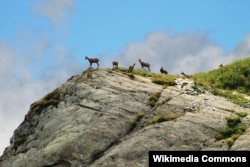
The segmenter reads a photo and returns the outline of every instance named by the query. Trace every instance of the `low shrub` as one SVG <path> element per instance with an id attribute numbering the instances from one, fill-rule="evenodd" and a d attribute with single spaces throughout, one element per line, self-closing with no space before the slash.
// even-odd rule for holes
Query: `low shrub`
<path id="1" fill-rule="evenodd" d="M 228 116 L 230 117 L 226 117 L 227 123 L 227 125 L 232 128 L 233 128 L 238 124 L 242 121 L 241 120 L 239 116 Z"/>
<path id="2" fill-rule="evenodd" d="M 155 107 L 156 104 L 161 95 L 161 92 L 158 92 L 154 94 L 149 96 L 149 102 L 148 103 L 152 108 Z"/>
<path id="3" fill-rule="evenodd" d="M 242 118 L 247 116 L 248 114 L 245 112 L 236 112 L 235 114 L 241 117 Z"/>
<path id="4" fill-rule="evenodd" d="M 231 146 L 237 138 L 245 132 L 247 128 L 245 125 L 239 125 L 241 122 L 241 120 L 239 116 L 229 116 L 231 117 L 226 117 L 227 123 L 227 127 L 222 129 L 215 135 L 215 139 L 218 140 L 220 140 L 225 139 L 228 145 Z"/>

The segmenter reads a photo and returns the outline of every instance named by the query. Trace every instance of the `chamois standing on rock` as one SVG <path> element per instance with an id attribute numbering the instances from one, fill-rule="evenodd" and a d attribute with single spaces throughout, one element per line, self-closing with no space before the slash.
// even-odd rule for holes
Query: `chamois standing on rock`
<path id="1" fill-rule="evenodd" d="M 131 67 L 130 65 L 128 71 L 131 72 L 133 71 L 135 64 L 135 62 Z"/>
<path id="2" fill-rule="evenodd" d="M 144 68 L 142 67 L 147 67 L 150 72 L 150 64 L 145 62 L 142 62 L 140 58 L 139 60 L 139 61 L 141 65 L 142 70 Z"/>
<path id="3" fill-rule="evenodd" d="M 117 61 L 113 61 L 112 63 L 113 65 L 113 69 L 116 69 L 114 68 L 118 69 L 118 62 Z"/>
<path id="4" fill-rule="evenodd" d="M 90 65 L 90 67 L 92 67 L 92 63 L 96 63 L 98 66 L 97 68 L 99 68 L 99 60 L 98 58 L 88 58 L 86 55 L 85 59 L 87 59 L 89 61 Z"/>
<path id="5" fill-rule="evenodd" d="M 169 72 L 164 69 L 163 68 L 162 66 L 160 70 L 161 74 L 166 74 L 167 76 L 168 73 Z"/>
<path id="6" fill-rule="evenodd" d="M 188 75 L 183 72 L 181 72 L 181 76 L 182 75 L 187 78 L 192 78 L 193 76 L 192 75 Z"/>

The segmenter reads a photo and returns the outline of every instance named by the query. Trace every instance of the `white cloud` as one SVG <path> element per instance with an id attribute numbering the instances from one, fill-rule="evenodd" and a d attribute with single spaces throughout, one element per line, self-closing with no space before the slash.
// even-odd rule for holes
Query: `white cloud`
<path id="1" fill-rule="evenodd" d="M 58 24 L 65 20 L 68 16 L 68 14 L 74 10 L 74 0 L 39 0 L 37 4 L 33 3 L 31 6 L 31 9 L 36 13 L 41 16 L 47 17 L 47 18 L 53 22 L 53 23 Z"/>
<path id="2" fill-rule="evenodd" d="M 230 62 L 235 58 L 244 57 L 248 54 L 249 55 L 250 38 L 249 35 L 245 38 L 233 52 L 227 56 L 223 53 L 223 48 L 214 44 L 214 43 L 210 41 L 208 37 L 209 33 L 202 33 L 198 32 L 178 34 L 172 35 L 165 31 L 163 31 L 150 33 L 143 42 L 137 42 L 129 43 L 123 50 L 116 58 L 122 66 L 127 67 L 135 62 L 137 68 L 141 68 L 140 64 L 137 59 L 141 58 L 144 62 L 150 62 L 152 71 L 159 72 L 161 65 L 171 73 L 178 74 L 182 71 L 189 73 L 201 72 L 210 70 L 218 67 L 219 64 L 226 64 Z"/>
<path id="3" fill-rule="evenodd" d="M 250 34 L 247 34 L 244 38 L 237 46 L 229 55 L 230 58 L 231 56 L 231 59 L 236 59 L 243 58 L 247 56 L 250 56 Z"/>
<path id="4" fill-rule="evenodd" d="M 0 71 L 3 75 L 4 72 L 4 74 L 8 72 L 7 70 L 11 65 L 12 60 L 14 56 L 14 54 L 8 46 L 4 43 L 0 41 Z M 4 57 L 3 55 L 8 55 L 8 57 Z"/>
<path id="5" fill-rule="evenodd" d="M 0 156 L 5 147 L 9 146 L 9 140 L 12 135 L 14 131 L 23 120 L 25 115 L 29 109 L 30 104 L 37 100 L 63 83 L 71 76 L 80 73 L 82 70 L 79 64 L 74 57 L 73 53 L 62 46 L 59 47 L 58 52 L 54 57 L 55 61 L 54 64 L 45 66 L 39 66 L 39 63 L 42 64 L 46 63 L 46 59 L 35 59 L 30 56 L 26 56 L 21 54 L 17 49 L 11 47 L 6 43 L 0 41 L 0 76 L 1 74 L 0 83 L 1 90 L 0 99 Z M 41 74 L 41 78 L 37 80 L 32 71 L 39 71 L 40 69 Z M 33 64 L 38 65 L 34 68 Z"/>
<path id="6" fill-rule="evenodd" d="M 10 137 L 12 136 L 14 131 L 23 120 L 25 115 L 29 109 L 30 104 L 39 99 L 63 83 L 71 76 L 81 72 L 82 68 L 75 58 L 75 54 L 76 50 L 69 50 L 62 44 L 64 35 L 60 30 L 61 27 L 57 27 L 52 30 L 40 29 L 42 30 L 28 29 L 22 32 L 17 32 L 19 35 L 15 38 L 14 42 L 16 42 L 16 48 L 4 41 L 0 41 L 0 85 L 1 89 L 0 98 L 0 156 L 4 148 L 8 146 Z M 39 0 L 38 3 L 32 3 L 31 8 L 35 14 L 46 17 L 54 24 L 60 25 L 69 15 L 69 13 L 73 11 L 74 7 L 74 0 Z M 60 34 L 60 44 L 54 41 L 54 36 L 56 32 L 56 35 Z"/>

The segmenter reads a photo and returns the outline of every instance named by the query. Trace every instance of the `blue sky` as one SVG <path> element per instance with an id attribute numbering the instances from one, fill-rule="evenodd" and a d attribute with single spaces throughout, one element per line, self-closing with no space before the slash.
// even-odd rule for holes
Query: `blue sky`
<path id="1" fill-rule="evenodd" d="M 191 0 L 187 1 L 181 0 L 143 0 L 131 1 L 133 0 L 121 1 L 109 0 L 105 1 L 75 0 L 71 9 L 67 9 L 65 14 L 66 18 L 62 18 L 60 25 L 54 25 L 49 18 L 35 13 L 29 7 L 34 6 L 40 2 L 33 1 L 18 1 L 10 0 L 1 2 L 0 20 L 5 23 L 1 28 L 0 36 L 2 40 L 6 41 L 15 46 L 20 44 L 21 41 L 16 41 L 17 36 L 31 29 L 37 33 L 44 33 L 44 31 L 55 31 L 50 33 L 51 37 L 51 42 L 62 43 L 69 49 L 79 48 L 75 56 L 80 60 L 82 55 L 91 55 L 95 56 L 101 54 L 116 55 L 128 42 L 135 41 L 142 41 L 148 33 L 162 30 L 166 30 L 173 34 L 178 33 L 194 32 L 209 33 L 209 39 L 216 44 L 222 46 L 227 53 L 235 48 L 237 44 L 241 41 L 248 32 L 250 26 L 248 22 L 249 11 L 248 7 L 250 2 L 246 0 L 237 1 L 235 0 L 230 1 L 222 0 L 218 1 L 214 0 Z M 30 42 L 36 36 L 33 34 L 26 42 Z"/>
<path id="2" fill-rule="evenodd" d="M 136 62 L 136 68 L 141 68 L 138 62 L 139 58 L 150 63 L 154 72 L 159 72 L 161 65 L 171 73 L 178 74 L 182 71 L 189 73 L 202 72 L 217 68 L 220 63 L 225 64 L 250 55 L 250 24 L 249 20 L 250 12 L 250 1 L 246 0 L 163 0 L 128 0 L 124 1 L 110 0 L 33 0 L 19 1 L 9 0 L 1 2 L 0 13 L 0 72 L 1 76 L 0 81 L 1 92 L 0 97 L 0 155 L 5 147 L 9 145 L 9 140 L 17 126 L 22 122 L 30 104 L 39 99 L 44 95 L 66 81 L 69 77 L 80 73 L 88 67 L 88 62 L 84 60 L 84 56 L 99 57 L 101 67 L 110 69 L 112 60 L 118 60 L 120 65 L 126 67 Z"/>
<path id="3" fill-rule="evenodd" d="M 247 23 L 249 1 L 245 1 L 240 3 L 236 1 L 217 1 L 213 0 L 209 1 L 192 0 L 188 1 L 180 0 L 165 0 L 147 1 L 140 0 L 138 1 L 123 1 L 123 4 L 119 1 L 107 1 L 104 3 L 96 3 L 96 1 L 92 1 L 92 3 L 83 3 L 76 9 L 80 9 L 79 14 L 73 21 L 78 22 L 83 32 L 73 31 L 77 34 L 72 34 L 72 36 L 81 34 L 83 38 L 78 38 L 85 43 L 90 45 L 89 50 L 95 45 L 102 46 L 101 50 L 104 51 L 118 52 L 125 44 L 131 41 L 142 41 L 148 33 L 161 30 L 167 30 L 173 33 L 194 32 L 192 31 L 204 32 L 208 32 L 211 40 L 216 43 L 223 46 L 226 51 L 230 51 L 242 39 L 249 29 L 249 23 Z M 97 51 L 90 51 L 91 54 L 96 54 Z M 75 27 L 74 22 L 71 27 Z M 84 41 L 86 38 L 89 40 Z M 80 7 L 82 4 L 83 8 Z"/>
<path id="4" fill-rule="evenodd" d="M 191 32 L 205 32 L 209 33 L 209 38 L 217 44 L 223 46 L 226 52 L 231 51 L 244 36 L 249 30 L 250 26 L 248 22 L 247 23 L 249 11 L 248 7 L 249 1 L 245 1 L 240 3 L 236 1 L 218 1 L 214 0 L 208 1 L 192 0 L 188 1 L 180 0 L 175 0 L 171 1 L 167 0 L 146 1 L 140 0 L 138 1 L 123 1 L 123 3 L 116 1 L 106 1 L 106 3 L 97 5 L 95 1 L 91 3 L 81 4 L 86 7 L 81 8 L 82 10 L 74 21 L 78 22 L 82 28 L 82 32 L 74 31 L 77 34 L 72 34 L 72 37 L 76 35 L 74 39 L 77 39 L 77 35 L 80 33 L 82 37 L 79 42 L 86 45 L 86 51 L 89 51 L 91 55 L 98 54 L 98 50 L 105 52 L 117 53 L 125 44 L 131 41 L 142 41 L 148 33 L 161 30 L 167 30 L 174 34 L 176 33 Z M 95 49 L 98 45 L 100 48 Z M 73 23 L 71 27 L 75 27 Z M 86 37 L 88 40 L 84 40 Z"/>

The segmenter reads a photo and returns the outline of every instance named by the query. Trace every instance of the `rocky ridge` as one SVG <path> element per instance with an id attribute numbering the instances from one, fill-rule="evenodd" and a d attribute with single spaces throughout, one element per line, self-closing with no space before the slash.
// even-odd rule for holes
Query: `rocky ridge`
<path id="1" fill-rule="evenodd" d="M 38 101 L 32 104 L 24 120 L 15 131 L 11 139 L 10 146 L 6 148 L 0 160 L 0 167 L 32 167 L 37 166 L 44 167 L 53 166 L 70 167 L 87 166 L 91 167 L 100 166 L 105 166 L 109 167 L 116 166 L 147 166 L 148 150 L 250 150 L 250 128 L 242 135 L 230 146 L 223 140 L 215 140 L 215 134 L 223 128 L 227 127 L 227 121 L 225 118 L 242 112 L 247 113 L 247 116 L 241 119 L 241 123 L 249 127 L 250 123 L 250 109 L 241 107 L 232 103 L 226 99 L 218 96 L 213 95 L 201 88 L 199 90 L 193 89 L 195 85 L 192 80 L 180 78 L 176 80 L 176 85 L 167 87 L 153 83 L 147 78 L 122 72 L 116 70 L 102 69 L 97 70 L 89 69 L 81 74 L 71 77 L 67 82 L 48 94 Z"/>

